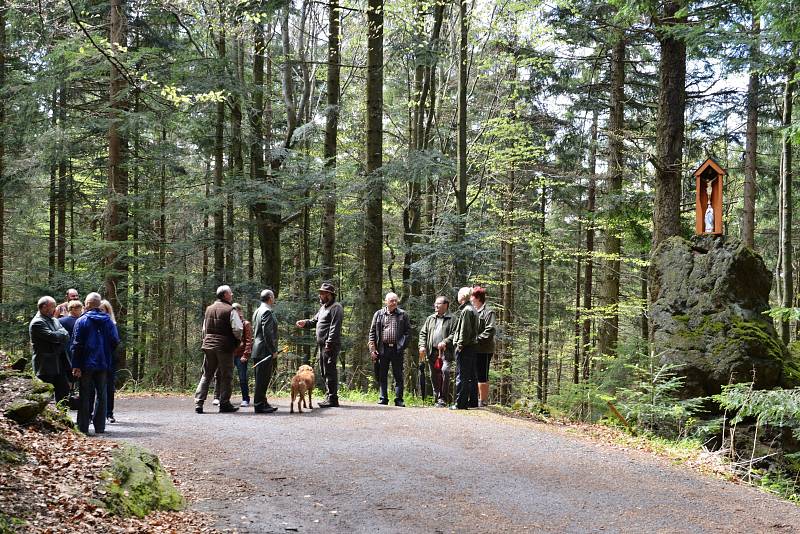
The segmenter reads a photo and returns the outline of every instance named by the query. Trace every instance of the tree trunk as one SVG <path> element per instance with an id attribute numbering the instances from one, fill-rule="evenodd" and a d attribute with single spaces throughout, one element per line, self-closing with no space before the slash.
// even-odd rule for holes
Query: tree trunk
<path id="1" fill-rule="evenodd" d="M 56 265 L 55 265 L 57 273 L 64 273 L 65 269 L 66 249 L 66 215 L 67 193 L 67 160 L 66 153 L 67 149 L 65 139 L 67 130 L 66 119 L 66 85 L 62 82 L 59 88 L 59 97 L 58 106 L 59 126 L 61 131 L 60 154 L 61 155 L 58 167 L 58 178 L 56 200 Z"/>
<path id="2" fill-rule="evenodd" d="M 549 276 L 547 278 L 547 285 L 545 297 L 544 313 L 545 327 L 543 355 L 543 394 L 542 401 L 545 405 L 548 399 L 549 377 L 549 355 L 550 333 L 550 313 L 551 291 L 551 280 Z"/>
<path id="3" fill-rule="evenodd" d="M 541 190 L 540 213 L 540 228 L 539 236 L 540 240 L 539 249 L 539 274 L 538 278 L 539 286 L 538 315 L 538 344 L 537 389 L 537 399 L 542 403 L 544 399 L 543 383 L 544 377 L 544 343 L 545 275 L 545 242 L 546 220 L 546 188 L 543 183 Z"/>
<path id="4" fill-rule="evenodd" d="M 575 273 L 576 277 L 575 294 L 574 331 L 573 377 L 573 383 L 578 385 L 580 374 L 580 359 L 582 351 L 581 332 L 582 331 L 581 316 L 582 268 L 581 253 L 575 254 L 576 260 Z M 577 231 L 578 250 L 580 250 L 582 231 L 581 224 L 579 220 Z"/>
<path id="5" fill-rule="evenodd" d="M 335 269 L 336 209 L 337 205 L 335 177 L 336 177 L 339 106 L 340 94 L 340 12 L 338 0 L 329 0 L 329 8 L 328 67 L 326 85 L 327 101 L 324 152 L 325 166 L 329 172 L 324 188 L 324 205 L 323 210 L 322 235 L 321 273 L 324 280 L 333 280 Z"/>
<path id="6" fill-rule="evenodd" d="M 466 233 L 468 173 L 467 172 L 467 111 L 468 75 L 468 33 L 466 1 L 459 1 L 459 37 L 457 107 L 457 125 L 456 190 L 455 195 L 458 220 L 455 234 L 457 243 L 462 243 Z M 460 282 L 466 280 L 467 272 L 466 260 L 463 256 L 463 251 L 459 251 L 456 257 L 456 279 Z"/>
<path id="7" fill-rule="evenodd" d="M 249 111 L 249 119 L 251 132 L 250 145 L 250 166 L 251 176 L 254 182 L 261 183 L 265 182 L 264 143 L 263 125 L 264 119 L 264 100 L 263 96 L 264 76 L 264 51 L 265 45 L 263 24 L 257 23 L 254 27 L 253 58 L 253 81 L 252 98 Z M 255 262 L 253 245 L 254 241 L 253 229 L 255 225 L 255 213 L 251 203 L 250 216 L 250 223 L 248 227 L 248 278 L 252 281 L 255 271 L 254 262 Z"/>
<path id="8" fill-rule="evenodd" d="M 508 188 L 505 195 L 503 215 L 503 226 L 506 230 L 506 238 L 501 240 L 502 269 L 501 282 L 501 323 L 505 332 L 508 337 L 512 337 L 513 325 L 514 287 L 513 283 L 514 265 L 514 240 L 509 238 L 510 229 L 514 220 L 516 188 L 516 171 L 512 168 L 509 172 Z M 512 344 L 500 339 L 498 351 L 501 358 L 500 365 L 501 378 L 499 395 L 501 404 L 509 404 L 511 399 L 513 382 L 512 368 L 513 356 Z"/>
<path id="9" fill-rule="evenodd" d="M 224 168 L 224 136 L 225 114 L 225 101 L 220 101 L 216 105 L 214 148 L 214 183 L 213 194 L 215 206 L 213 218 L 214 222 L 214 279 L 215 285 L 221 285 L 224 280 L 224 259 L 225 235 L 224 228 L 225 200 L 223 190 Z M 219 64 L 218 73 L 221 84 L 225 74 L 224 63 L 226 59 L 226 48 L 224 22 L 223 18 L 216 39 L 216 44 Z"/>
<path id="10" fill-rule="evenodd" d="M 233 93 L 231 116 L 231 152 L 230 159 L 232 172 L 228 178 L 230 185 L 227 189 L 226 202 L 227 218 L 226 225 L 226 252 L 225 267 L 226 279 L 230 280 L 242 278 L 236 270 L 238 266 L 236 258 L 236 235 L 234 209 L 235 193 L 238 186 L 244 182 L 244 168 L 242 130 L 242 96 L 238 90 Z M 242 40 L 238 38 L 234 42 L 234 58 L 236 69 L 236 76 L 239 87 L 244 87 L 243 59 L 244 49 Z"/>
<path id="11" fill-rule="evenodd" d="M 685 87 L 686 79 L 686 45 L 682 38 L 672 33 L 675 28 L 686 23 L 686 16 L 676 16 L 686 0 L 667 0 L 664 5 L 663 16 L 657 23 L 657 28 L 660 45 L 658 118 L 656 128 L 655 191 L 653 248 L 669 237 L 680 234 L 680 211 L 681 195 L 682 155 L 684 136 L 684 121 L 686 97 Z"/>
<path id="12" fill-rule="evenodd" d="M 50 167 L 49 186 L 49 221 L 48 244 L 48 281 L 51 286 L 54 282 L 56 269 L 56 227 L 57 183 L 57 165 L 53 162 Z M 51 124 L 54 131 L 57 127 L 58 111 L 58 91 L 54 89 L 51 100 L 51 113 L 52 111 Z"/>
<path id="13" fill-rule="evenodd" d="M 741 225 L 741 238 L 746 247 L 754 248 L 755 213 L 757 166 L 758 103 L 759 79 L 757 71 L 759 50 L 760 16 L 754 13 L 752 22 L 753 42 L 750 48 L 750 70 L 747 94 L 747 109 L 745 150 L 743 200 L 743 211 Z"/>
<path id="14" fill-rule="evenodd" d="M 583 321 L 581 336 L 581 356 L 583 363 L 582 367 L 584 371 L 581 374 L 584 379 L 588 379 L 589 362 L 591 350 L 591 328 L 592 324 L 591 313 L 593 304 L 592 300 L 595 239 L 595 226 L 597 159 L 598 121 L 598 111 L 594 109 L 591 130 L 591 141 L 589 159 L 589 182 L 587 192 L 587 216 L 588 220 L 586 240 L 587 262 L 585 267 L 584 284 L 583 309 L 586 315 Z M 573 375 L 573 381 L 576 385 L 579 381 L 577 367 Z"/>
<path id="15" fill-rule="evenodd" d="M 782 237 L 781 241 L 782 271 L 782 307 L 789 308 L 794 305 L 793 290 L 792 237 L 792 204 L 793 200 L 792 183 L 793 178 L 792 167 L 792 161 L 793 155 L 791 137 L 788 131 L 792 122 L 794 80 L 796 69 L 795 61 L 791 61 L 787 70 L 787 78 L 784 91 L 782 124 L 784 128 L 782 139 L 781 176 L 781 217 Z M 790 341 L 790 322 L 784 319 L 781 323 L 781 337 L 787 345 Z"/>
<path id="16" fill-rule="evenodd" d="M 366 165 L 367 180 L 366 195 L 366 214 L 364 228 L 364 306 L 362 316 L 362 332 L 367 332 L 372 313 L 382 305 L 383 244 L 383 180 L 381 175 L 383 139 L 383 45 L 384 25 L 383 0 L 368 0 L 367 20 L 368 24 L 367 79 L 366 89 L 367 94 L 366 141 L 367 160 Z M 363 347 L 365 342 L 356 345 Z"/>
<path id="17" fill-rule="evenodd" d="M 109 252 L 106 257 L 105 296 L 115 311 L 118 325 L 123 343 L 119 353 L 119 368 L 127 368 L 125 348 L 127 309 L 127 278 L 128 262 L 125 247 L 128 236 L 127 220 L 128 216 L 128 177 L 126 162 L 127 141 L 122 133 L 123 116 L 128 105 L 125 99 L 126 80 L 116 65 L 112 63 L 110 77 L 110 118 L 108 135 L 109 145 L 107 218 L 106 225 L 106 239 L 109 243 Z M 110 23 L 110 41 L 112 46 L 127 47 L 125 6 L 123 0 L 111 0 Z"/>
<path id="18" fill-rule="evenodd" d="M 6 106 L 5 87 L 6 55 L 5 56 L 6 44 L 5 16 L 6 10 L 6 0 L 0 0 L 0 304 L 4 303 L 4 263 L 5 215 L 4 211 L 5 205 L 5 140 L 6 118 L 5 111 Z"/>
<path id="19" fill-rule="evenodd" d="M 611 75 L 610 106 L 608 141 L 608 169 L 607 192 L 616 210 L 622 190 L 622 183 L 624 168 L 624 106 L 625 62 L 626 43 L 624 35 L 620 35 L 612 50 L 611 63 Z M 619 317 L 618 313 L 620 282 L 620 269 L 621 239 L 617 236 L 618 229 L 612 222 L 606 229 L 603 239 L 604 249 L 603 276 L 601 281 L 599 299 L 604 312 L 598 328 L 598 352 L 603 355 L 615 355 L 618 338 Z"/>

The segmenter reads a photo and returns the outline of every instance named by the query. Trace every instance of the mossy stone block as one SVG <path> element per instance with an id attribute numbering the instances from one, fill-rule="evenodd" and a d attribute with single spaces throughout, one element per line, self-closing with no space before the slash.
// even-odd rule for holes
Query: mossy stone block
<path id="1" fill-rule="evenodd" d="M 155 510 L 181 510 L 185 505 L 184 500 L 172 483 L 171 478 L 161 465 L 157 456 L 135 445 L 123 444 L 114 455 L 110 471 L 103 474 L 106 481 L 104 488 L 105 494 L 103 500 L 108 510 L 117 515 L 143 517 Z"/>

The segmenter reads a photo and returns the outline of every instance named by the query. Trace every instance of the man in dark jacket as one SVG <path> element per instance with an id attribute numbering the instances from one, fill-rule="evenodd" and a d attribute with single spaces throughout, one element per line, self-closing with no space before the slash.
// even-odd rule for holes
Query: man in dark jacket
<path id="1" fill-rule="evenodd" d="M 273 291 L 266 289 L 260 293 L 261 306 L 253 313 L 252 323 L 254 331 L 253 336 L 252 357 L 254 364 L 255 376 L 254 409 L 255 413 L 272 413 L 278 409 L 270 405 L 266 397 L 267 389 L 275 370 L 278 347 L 278 326 L 272 309 L 275 299 Z"/>
<path id="2" fill-rule="evenodd" d="M 395 385 L 395 406 L 403 407 L 404 381 L 403 369 L 404 365 L 404 354 L 410 340 L 410 321 L 406 312 L 398 307 L 398 297 L 395 293 L 391 292 L 385 296 L 385 307 L 375 312 L 370 326 L 368 344 L 373 361 L 378 361 L 378 379 L 380 391 L 379 405 L 388 405 L 388 369 L 391 364 Z"/>
<path id="3" fill-rule="evenodd" d="M 101 296 L 94 292 L 87 295 L 85 302 L 86 312 L 75 322 L 72 343 L 72 363 L 74 376 L 80 379 L 80 393 L 81 403 L 78 412 L 78 426 L 80 431 L 87 435 L 90 418 L 96 434 L 105 432 L 106 412 L 106 394 L 108 374 L 112 368 L 114 350 L 120 341 L 116 325 L 108 314 L 100 310 Z"/>
<path id="4" fill-rule="evenodd" d="M 450 387 L 450 369 L 454 359 L 452 343 L 452 335 L 455 322 L 449 311 L 449 300 L 444 296 L 438 296 L 435 301 L 434 306 L 435 313 L 427 317 L 419 333 L 419 362 L 424 365 L 426 358 L 429 367 L 431 380 L 437 407 L 445 407 L 451 402 Z"/>
<path id="5" fill-rule="evenodd" d="M 204 353 L 203 374 L 195 393 L 195 413 L 203 413 L 203 405 L 207 397 L 210 381 L 218 371 L 216 388 L 219 388 L 220 396 L 219 413 L 229 413 L 237 411 L 238 407 L 232 405 L 230 401 L 232 386 L 233 362 L 233 353 L 242 338 L 243 324 L 239 314 L 235 312 L 232 306 L 233 296 L 231 288 L 227 285 L 223 285 L 217 288 L 216 294 L 217 300 L 205 309 L 203 327 L 203 339 L 201 347 Z"/>
<path id="6" fill-rule="evenodd" d="M 454 328 L 452 343 L 455 349 L 456 367 L 456 403 L 449 409 L 468 409 L 470 390 L 477 387 L 475 381 L 475 348 L 479 326 L 479 318 L 469 301 L 471 294 L 471 287 L 462 287 L 458 293 L 459 310 Z"/>
<path id="7" fill-rule="evenodd" d="M 316 340 L 318 344 L 321 374 L 325 381 L 326 391 L 326 400 L 319 403 L 319 408 L 338 407 L 338 371 L 336 365 L 341 347 L 341 332 L 343 316 L 343 308 L 335 299 L 335 287 L 330 282 L 324 282 L 319 289 L 319 299 L 321 306 L 317 313 L 310 319 L 303 319 L 296 322 L 297 328 L 307 328 L 316 327 Z"/>
<path id="8" fill-rule="evenodd" d="M 55 395 L 55 401 L 59 402 L 68 396 L 69 390 L 64 366 L 67 362 L 65 354 L 70 337 L 66 329 L 53 317 L 56 307 L 55 299 L 49 296 L 39 298 L 38 305 L 38 312 L 30 322 L 29 327 L 29 333 L 32 350 L 32 364 L 35 375 L 41 380 L 54 385 Z"/>
<path id="9" fill-rule="evenodd" d="M 479 325 L 475 348 L 476 357 L 475 376 L 477 383 L 470 393 L 469 402 L 470 407 L 483 407 L 488 406 L 489 388 L 488 380 L 490 363 L 495 347 L 495 314 L 493 309 L 486 305 L 486 289 L 476 285 L 472 290 L 471 303 L 479 319 Z"/>

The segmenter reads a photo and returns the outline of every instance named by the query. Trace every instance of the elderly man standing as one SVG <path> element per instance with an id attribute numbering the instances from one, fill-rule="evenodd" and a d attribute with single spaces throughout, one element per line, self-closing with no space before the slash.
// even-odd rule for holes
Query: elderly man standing
<path id="1" fill-rule="evenodd" d="M 378 404 L 388 405 L 388 369 L 391 364 L 395 385 L 395 406 L 403 407 L 404 379 L 403 369 L 404 365 L 404 354 L 410 340 L 410 321 L 406 312 L 398 307 L 398 297 L 394 292 L 386 293 L 385 302 L 386 306 L 375 312 L 370 326 L 368 343 L 373 361 L 378 361 L 378 379 L 380 391 L 380 399 Z"/>
<path id="2" fill-rule="evenodd" d="M 79 294 L 77 290 L 73 288 L 69 288 L 66 293 L 66 300 L 62 303 L 57 306 L 55 310 L 54 318 L 58 319 L 69 315 L 69 303 L 73 301 L 79 301 Z"/>
<path id="3" fill-rule="evenodd" d="M 310 319 L 303 319 L 296 322 L 297 328 L 307 328 L 316 327 L 316 339 L 318 344 L 321 374 L 325 381 L 326 391 L 326 400 L 319 403 L 319 408 L 338 407 L 338 370 L 336 365 L 341 347 L 341 333 L 343 314 L 343 307 L 336 301 L 335 288 L 330 282 L 324 282 L 318 290 L 319 294 L 320 308 L 316 314 Z"/>
<path id="4" fill-rule="evenodd" d="M 112 368 L 114 351 L 120 341 L 117 328 L 111 317 L 100 308 L 102 298 L 98 293 L 93 292 L 86 296 L 85 305 L 86 312 L 75 322 L 72 341 L 73 373 L 75 377 L 80 379 L 80 395 L 81 403 L 78 412 L 78 427 L 81 432 L 88 434 L 90 418 L 96 434 L 105 432 L 108 375 Z"/>
<path id="5" fill-rule="evenodd" d="M 276 300 L 273 291 L 266 289 L 260 293 L 261 306 L 254 312 L 252 320 L 254 331 L 254 339 L 252 351 L 252 358 L 254 362 L 255 385 L 254 398 L 254 413 L 272 413 L 278 409 L 270 405 L 266 397 L 267 388 L 272 378 L 275 369 L 278 350 L 278 328 L 276 319 L 272 309 Z"/>
<path id="6" fill-rule="evenodd" d="M 216 387 L 219 388 L 220 398 L 219 413 L 229 413 L 237 411 L 238 407 L 232 405 L 230 401 L 232 385 L 233 361 L 233 353 L 241 341 L 243 329 L 243 324 L 239 314 L 235 312 L 232 306 L 233 296 L 231 288 L 227 285 L 223 285 L 217 288 L 216 295 L 217 300 L 206 308 L 203 326 L 203 339 L 201 348 L 204 353 L 203 374 L 195 393 L 195 412 L 199 414 L 203 413 L 203 405 L 207 397 L 210 381 L 218 370 L 218 381 Z"/>
<path id="7" fill-rule="evenodd" d="M 427 317 L 419 333 L 419 362 L 424 365 L 426 358 L 429 367 L 431 380 L 437 407 L 445 407 L 451 402 L 450 393 L 450 370 L 454 359 L 452 345 L 452 335 L 455 322 L 449 311 L 449 299 L 444 296 L 437 296 L 434 305 L 434 313 Z"/>
<path id="8" fill-rule="evenodd" d="M 449 409 L 468 409 L 470 391 L 477 388 L 475 373 L 475 350 L 479 327 L 479 318 L 469 301 L 471 294 L 471 287 L 462 287 L 458 293 L 459 310 L 454 328 L 452 343 L 455 348 L 456 370 L 456 381 L 455 385 L 456 395 L 455 404 Z"/>
<path id="9" fill-rule="evenodd" d="M 56 307 L 55 299 L 49 296 L 43 296 L 38 301 L 38 312 L 29 323 L 29 332 L 32 349 L 32 364 L 35 375 L 41 380 L 54 385 L 55 395 L 55 401 L 59 402 L 68 396 L 69 388 L 64 367 L 66 363 L 65 353 L 70 337 L 66 329 L 53 317 Z"/>

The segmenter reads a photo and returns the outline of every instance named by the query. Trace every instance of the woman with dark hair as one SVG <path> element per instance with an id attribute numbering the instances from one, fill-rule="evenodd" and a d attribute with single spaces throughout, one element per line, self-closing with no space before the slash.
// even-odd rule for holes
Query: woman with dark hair
<path id="1" fill-rule="evenodd" d="M 477 407 L 484 407 L 488 405 L 489 389 L 488 379 L 490 363 L 495 347 L 495 311 L 486 305 L 486 289 L 476 285 L 472 291 L 470 299 L 479 319 L 479 326 L 475 349 L 476 355 L 476 370 L 477 392 L 476 399 L 470 394 L 470 406 Z"/>

